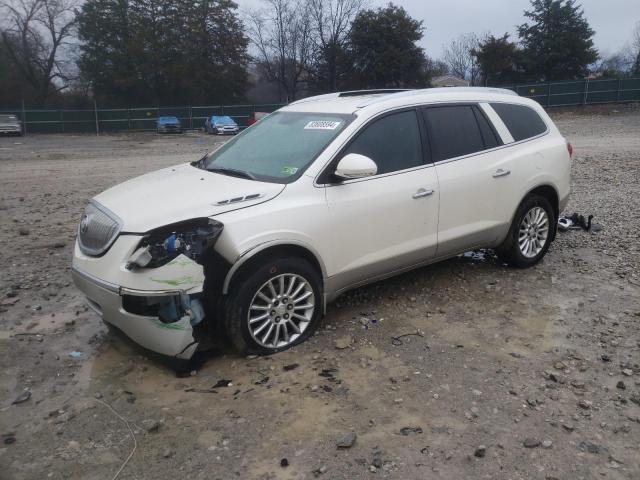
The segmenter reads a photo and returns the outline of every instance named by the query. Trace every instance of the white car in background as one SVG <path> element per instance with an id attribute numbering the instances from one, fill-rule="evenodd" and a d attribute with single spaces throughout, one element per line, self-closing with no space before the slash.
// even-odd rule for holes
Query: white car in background
<path id="1" fill-rule="evenodd" d="M 80 222 L 72 269 L 74 280 L 96 312 L 139 344 L 157 353 L 188 360 L 201 344 L 222 329 L 240 352 L 273 353 L 301 342 L 312 333 L 328 302 L 347 290 L 480 247 L 494 248 L 505 262 L 516 267 L 534 266 L 545 254 L 556 233 L 557 218 L 569 199 L 571 148 L 540 105 L 506 90 L 477 88 L 448 88 L 407 91 L 366 91 L 337 93 L 299 100 L 270 115 L 199 161 L 167 168 L 135 178 L 99 194 L 90 201 Z"/>
<path id="2" fill-rule="evenodd" d="M 23 136 L 22 124 L 16 115 L 6 114 L 0 114 L 0 134 L 11 134 L 19 136 Z"/>

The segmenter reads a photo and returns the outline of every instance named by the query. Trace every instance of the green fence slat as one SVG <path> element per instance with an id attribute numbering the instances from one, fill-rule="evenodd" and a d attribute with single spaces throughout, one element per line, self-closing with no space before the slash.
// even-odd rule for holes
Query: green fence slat
<path id="1" fill-rule="evenodd" d="M 155 130 L 158 116 L 175 116 L 180 120 L 184 128 L 203 129 L 207 117 L 228 115 L 241 126 L 246 126 L 251 113 L 256 112 L 270 113 L 286 105 L 284 103 L 267 104 L 221 105 L 197 106 L 166 106 L 102 109 L 75 109 L 63 110 L 27 109 L 24 113 L 26 118 L 22 119 L 23 113 L 21 107 L 0 109 L 0 114 L 13 114 L 26 123 L 28 133 L 95 133 L 97 115 L 99 131 L 103 132 Z M 603 103 L 640 101 L 640 78 L 622 78 L 616 79 L 574 80 L 545 83 L 534 82 L 500 87 L 509 89 L 521 96 L 533 99 L 545 107 L 566 106 Z"/>

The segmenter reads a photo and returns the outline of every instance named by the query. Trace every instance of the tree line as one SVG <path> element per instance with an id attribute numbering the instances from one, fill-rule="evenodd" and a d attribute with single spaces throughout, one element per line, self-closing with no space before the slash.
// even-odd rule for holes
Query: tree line
<path id="1" fill-rule="evenodd" d="M 427 87 L 436 76 L 451 75 L 466 79 L 471 85 L 502 85 L 522 82 L 578 79 L 590 75 L 616 76 L 640 74 L 640 21 L 624 49 L 613 55 L 600 55 L 593 43 L 594 33 L 576 0 L 531 0 L 531 7 L 524 12 L 525 22 L 517 27 L 517 36 L 467 33 L 444 45 L 442 58 L 432 59 L 420 45 L 425 33 L 424 21 L 412 18 L 403 7 L 391 4 L 378 8 L 367 8 L 366 0 L 262 0 L 261 8 L 241 13 L 233 0 L 26 0 L 0 0 L 0 105 L 14 105 L 22 98 L 31 106 L 85 106 L 95 100 L 102 106 L 171 105 L 236 103 L 244 101 L 252 84 L 274 85 L 281 101 L 291 101 L 305 95 L 349 89 Z"/>

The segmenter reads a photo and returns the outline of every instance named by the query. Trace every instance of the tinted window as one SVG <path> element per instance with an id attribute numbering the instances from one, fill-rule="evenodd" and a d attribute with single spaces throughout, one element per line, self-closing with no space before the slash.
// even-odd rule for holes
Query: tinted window
<path id="1" fill-rule="evenodd" d="M 474 107 L 474 112 L 475 112 L 477 121 L 480 128 L 481 133 L 483 140 L 485 149 L 488 149 L 496 147 L 500 144 L 494 131 L 486 117 L 478 107 Z"/>
<path id="2" fill-rule="evenodd" d="M 518 141 L 533 137 L 543 133 L 547 130 L 546 125 L 537 113 L 532 109 L 526 106 L 500 103 L 492 103 L 491 106 L 503 121 L 513 137 L 515 141 Z"/>
<path id="3" fill-rule="evenodd" d="M 349 153 L 357 153 L 371 158 L 377 165 L 379 174 L 387 173 L 414 167 L 424 164 L 422 153 L 420 134 L 416 111 L 406 111 L 388 115 L 368 125 L 345 150 L 343 156 Z"/>
<path id="4" fill-rule="evenodd" d="M 471 106 L 447 106 L 443 107 L 433 107 L 425 109 L 425 115 L 429 128 L 433 159 L 435 162 L 473 153 L 484 150 L 484 141 L 473 110 Z"/>

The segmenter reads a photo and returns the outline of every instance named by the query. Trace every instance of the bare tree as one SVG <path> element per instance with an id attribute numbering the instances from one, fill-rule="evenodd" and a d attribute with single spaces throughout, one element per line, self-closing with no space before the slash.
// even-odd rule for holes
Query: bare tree
<path id="1" fill-rule="evenodd" d="M 248 14 L 248 22 L 249 36 L 257 52 L 257 62 L 268 80 L 277 82 L 284 92 L 287 102 L 295 100 L 301 85 L 308 75 L 312 51 L 311 11 L 309 7 L 304 1 L 294 0 L 264 0 L 267 5 L 266 9 L 253 11 Z"/>
<path id="2" fill-rule="evenodd" d="M 601 53 L 600 57 L 590 68 L 592 73 L 611 76 L 636 75 L 640 75 L 640 21 L 637 21 L 633 30 L 630 39 L 617 53 Z"/>
<path id="3" fill-rule="evenodd" d="M 319 75 L 330 91 L 336 91 L 338 87 L 339 67 L 338 69 L 339 57 L 344 51 L 351 25 L 353 20 L 360 10 L 365 6 L 366 0 L 310 0 L 309 4 L 312 17 L 314 38 L 320 70 Z"/>
<path id="4" fill-rule="evenodd" d="M 444 61 L 440 60 L 436 60 L 425 54 L 425 73 L 430 82 L 435 77 L 443 76 L 447 74 L 449 70 L 448 65 Z"/>
<path id="5" fill-rule="evenodd" d="M 631 45 L 631 50 L 629 54 L 630 62 L 630 74 L 636 76 L 640 75 L 640 21 L 636 22 L 634 30 L 632 34 Z"/>
<path id="6" fill-rule="evenodd" d="M 451 74 L 469 81 L 471 85 L 475 85 L 479 82 L 480 72 L 476 57 L 472 53 L 479 45 L 481 41 L 480 37 L 474 33 L 461 34 L 457 39 L 452 40 L 448 46 L 443 46 L 443 56 L 442 60 L 446 63 Z"/>
<path id="7" fill-rule="evenodd" d="M 2 23 L 2 41 L 11 61 L 24 78 L 35 89 L 37 102 L 43 106 L 49 95 L 67 87 L 66 66 L 61 54 L 74 36 L 77 16 L 78 0 L 7 0 L 0 2 L 0 13 L 4 19 Z"/>

